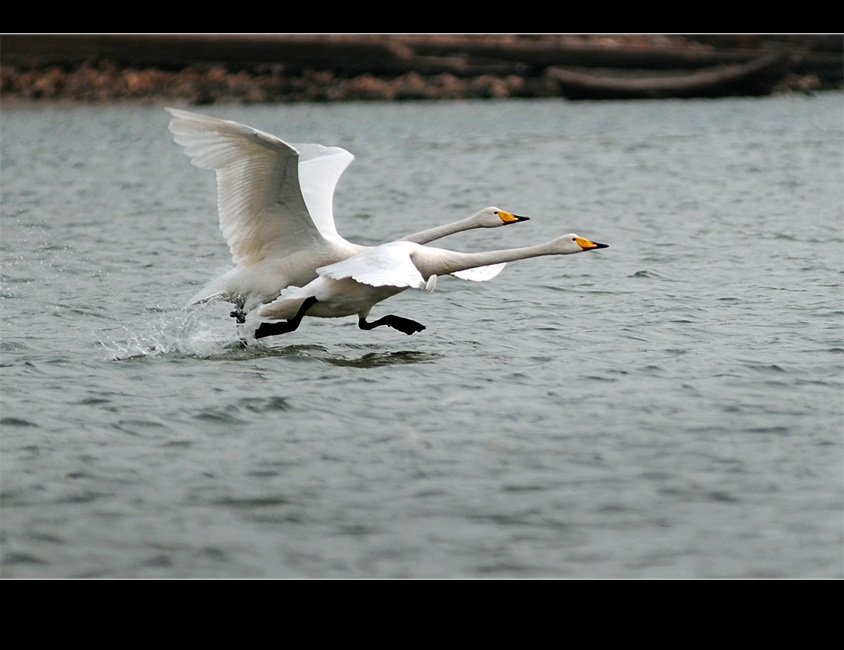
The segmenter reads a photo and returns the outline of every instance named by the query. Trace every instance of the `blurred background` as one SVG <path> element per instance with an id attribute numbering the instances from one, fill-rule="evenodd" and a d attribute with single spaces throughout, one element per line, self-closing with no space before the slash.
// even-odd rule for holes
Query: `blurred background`
<path id="1" fill-rule="evenodd" d="M 1 84 L 2 100 L 65 99 L 88 101 L 129 99 L 152 102 L 180 100 L 191 104 L 367 100 L 397 100 L 563 96 L 573 99 L 754 96 L 785 92 L 841 89 L 844 70 L 844 34 L 768 35 L 595 35 L 553 34 L 531 35 L 338 35 L 266 35 L 244 34 L 206 35 L 9 35 L 0 40 Z"/>

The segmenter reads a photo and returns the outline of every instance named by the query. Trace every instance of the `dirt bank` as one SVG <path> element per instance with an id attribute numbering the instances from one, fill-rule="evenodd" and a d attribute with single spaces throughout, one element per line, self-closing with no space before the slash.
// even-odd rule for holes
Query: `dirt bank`
<path id="1" fill-rule="evenodd" d="M 560 96 L 593 99 L 750 95 L 841 88 L 844 68 L 844 36 L 754 36 L 542 35 L 438 35 L 370 36 L 348 35 L 5 35 L 0 43 L 0 91 L 3 101 L 46 99 L 84 101 L 132 100 L 153 102 L 180 101 L 188 103 L 446 99 Z"/>

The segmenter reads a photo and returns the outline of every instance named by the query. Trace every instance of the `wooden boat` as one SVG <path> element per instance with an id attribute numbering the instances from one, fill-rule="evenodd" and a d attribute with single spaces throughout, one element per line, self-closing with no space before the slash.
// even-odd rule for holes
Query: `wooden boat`
<path id="1" fill-rule="evenodd" d="M 546 69 L 546 77 L 557 84 L 559 94 L 572 99 L 629 99 L 713 97 L 746 95 L 755 96 L 770 94 L 774 86 L 788 74 L 790 66 L 790 55 L 786 52 L 777 52 L 761 56 L 746 63 L 724 65 L 681 73 L 659 73 L 652 71 L 621 71 L 603 72 L 592 69 L 588 71 L 552 66 Z"/>

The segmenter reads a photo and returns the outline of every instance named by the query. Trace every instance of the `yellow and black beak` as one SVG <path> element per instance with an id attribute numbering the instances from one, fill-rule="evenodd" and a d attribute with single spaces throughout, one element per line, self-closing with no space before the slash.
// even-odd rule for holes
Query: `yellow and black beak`
<path id="1" fill-rule="evenodd" d="M 524 221 L 530 220 L 528 217 L 520 216 L 512 214 L 503 210 L 499 210 L 497 214 L 504 224 L 507 225 Z"/>
<path id="2" fill-rule="evenodd" d="M 580 237 L 576 237 L 575 240 L 578 245 L 584 250 L 596 249 L 601 248 L 605 248 L 610 247 L 606 244 L 603 244 L 594 242 Z"/>

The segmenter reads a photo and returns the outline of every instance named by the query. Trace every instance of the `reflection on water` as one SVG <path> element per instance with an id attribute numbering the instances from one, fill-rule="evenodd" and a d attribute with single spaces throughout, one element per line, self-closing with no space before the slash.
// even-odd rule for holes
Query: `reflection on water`
<path id="1" fill-rule="evenodd" d="M 435 353 L 416 351 L 398 351 L 394 352 L 371 352 L 359 357 L 351 357 L 344 355 L 332 355 L 317 357 L 333 365 L 361 368 L 374 368 L 384 366 L 423 363 L 432 363 L 443 356 Z"/>

